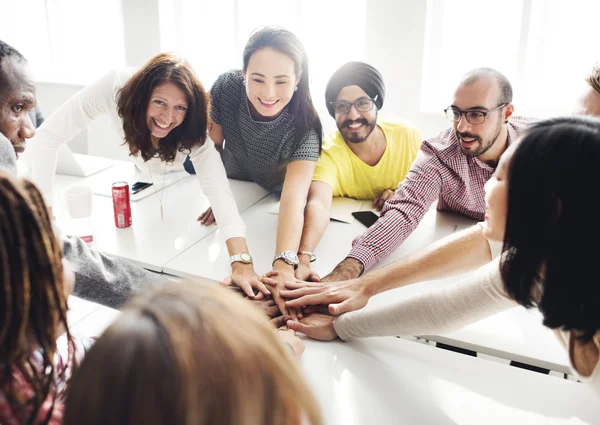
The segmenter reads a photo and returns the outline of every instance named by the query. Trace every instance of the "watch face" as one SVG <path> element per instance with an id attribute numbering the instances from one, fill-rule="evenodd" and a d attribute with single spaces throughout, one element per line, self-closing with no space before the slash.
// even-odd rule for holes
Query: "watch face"
<path id="1" fill-rule="evenodd" d="M 252 261 L 250 254 L 246 253 L 242 253 L 241 252 L 240 257 L 243 262 L 248 262 Z"/>
<path id="2" fill-rule="evenodd" d="M 285 259 L 288 264 L 298 264 L 299 262 L 298 258 L 296 254 L 290 251 L 286 252 L 284 254 Z"/>

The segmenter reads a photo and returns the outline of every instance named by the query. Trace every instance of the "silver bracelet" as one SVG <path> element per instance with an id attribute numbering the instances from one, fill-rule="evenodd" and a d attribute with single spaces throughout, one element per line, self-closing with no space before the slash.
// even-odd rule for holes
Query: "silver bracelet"
<path id="1" fill-rule="evenodd" d="M 298 255 L 306 255 L 310 256 L 310 261 L 311 263 L 315 261 L 316 261 L 317 257 L 316 256 L 313 252 L 307 251 L 300 251 L 299 250 Z"/>

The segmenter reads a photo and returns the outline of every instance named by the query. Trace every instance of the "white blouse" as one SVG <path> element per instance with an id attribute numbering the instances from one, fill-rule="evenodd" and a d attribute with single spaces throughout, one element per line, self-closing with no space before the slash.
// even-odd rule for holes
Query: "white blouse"
<path id="1" fill-rule="evenodd" d="M 85 87 L 66 102 L 45 120 L 30 143 L 32 179 L 42 191 L 48 205 L 52 205 L 54 184 L 58 149 L 87 127 L 97 116 L 108 115 L 111 126 L 122 138 L 111 142 L 119 144 L 129 154 L 128 145 L 122 143 L 125 139 L 122 119 L 118 116 L 116 100 L 117 93 L 133 75 L 134 71 L 130 69 L 112 70 L 98 81 Z M 214 147 L 214 143 L 208 137 L 204 145 L 192 148 L 189 155 L 195 169 L 202 189 L 209 201 L 218 224 L 225 240 L 234 237 L 244 237 L 245 225 L 239 215 L 220 156 Z M 157 174 L 173 171 L 182 171 L 186 153 L 177 152 L 174 162 L 167 164 L 156 157 L 145 162 L 139 154 L 131 159 L 141 171 Z"/>

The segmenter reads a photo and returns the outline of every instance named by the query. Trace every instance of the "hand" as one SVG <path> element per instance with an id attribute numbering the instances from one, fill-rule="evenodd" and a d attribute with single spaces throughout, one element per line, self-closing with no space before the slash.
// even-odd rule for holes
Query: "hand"
<path id="1" fill-rule="evenodd" d="M 288 344 L 292 347 L 293 353 L 295 357 L 299 357 L 303 354 L 305 347 L 303 341 L 297 337 L 295 331 L 294 331 L 284 326 L 279 328 L 277 332 L 280 339 L 284 344 Z"/>
<path id="2" fill-rule="evenodd" d="M 286 307 L 291 308 L 312 305 L 328 305 L 328 311 L 334 315 L 338 315 L 363 308 L 368 302 L 371 295 L 368 291 L 368 286 L 363 283 L 360 279 L 354 279 L 350 280 L 337 282 L 290 282 L 286 283 L 287 290 L 281 290 L 280 295 L 286 299 Z"/>
<path id="3" fill-rule="evenodd" d="M 281 324 L 275 327 L 279 327 L 286 323 L 282 321 L 285 316 L 281 316 L 279 309 L 271 296 L 261 299 L 248 299 L 254 306 L 262 311 L 270 320 L 279 319 L 279 320 L 273 323 L 277 324 L 281 322 Z"/>
<path id="4" fill-rule="evenodd" d="M 285 289 L 286 282 L 293 282 L 296 280 L 293 274 L 293 269 L 279 271 L 273 270 L 266 275 L 269 277 L 274 277 L 268 282 L 264 281 L 269 285 L 269 289 L 274 300 L 279 308 L 280 312 L 284 315 L 290 315 L 293 319 L 297 319 L 299 314 L 302 317 L 300 309 L 295 308 L 287 308 L 285 301 L 280 294 L 280 290 Z M 275 281 L 275 284 L 272 284 L 271 281 Z"/>
<path id="5" fill-rule="evenodd" d="M 225 286 L 227 286 L 234 284 L 241 288 L 250 299 L 260 299 L 271 294 L 271 293 L 263 283 L 268 283 L 273 285 L 277 282 L 270 278 L 272 275 L 267 274 L 261 279 L 254 270 L 253 265 L 236 262 L 232 264 L 232 274 L 219 283 Z M 255 295 L 253 288 L 257 289 L 259 293 Z"/>
<path id="6" fill-rule="evenodd" d="M 300 332 L 313 339 L 325 341 L 330 341 L 338 337 L 333 324 L 336 317 L 330 315 L 318 313 L 314 313 L 305 317 L 299 321 L 289 320 L 286 323 L 288 328 L 298 332 Z"/>
<path id="7" fill-rule="evenodd" d="M 374 199 L 373 204 L 375 208 L 380 212 L 382 208 L 387 200 L 393 198 L 395 194 L 394 190 L 387 189 L 383 191 L 383 192 L 380 196 Z"/>
<path id="8" fill-rule="evenodd" d="M 211 207 L 210 206 L 207 210 L 198 217 L 197 221 L 201 221 L 201 224 L 207 226 L 216 223 L 216 218 L 215 220 L 214 215 Z"/>
<path id="9" fill-rule="evenodd" d="M 301 281 L 305 281 L 320 282 L 320 276 L 316 272 L 312 271 L 309 264 L 303 264 L 301 262 L 295 272 L 295 276 L 297 280 Z"/>

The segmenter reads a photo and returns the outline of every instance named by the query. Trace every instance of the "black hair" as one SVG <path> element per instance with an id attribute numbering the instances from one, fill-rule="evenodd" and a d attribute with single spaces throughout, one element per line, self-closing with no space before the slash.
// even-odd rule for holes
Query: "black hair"
<path id="1" fill-rule="evenodd" d="M 20 61 L 26 62 L 25 57 L 16 49 L 10 45 L 1 40 L 0 41 L 0 83 L 4 83 L 4 77 L 2 67 L 5 58 L 12 57 Z"/>
<path id="2" fill-rule="evenodd" d="M 521 305 L 527 307 L 538 306 L 544 318 L 544 326 L 579 331 L 584 341 L 589 341 L 600 327 L 600 284 L 597 271 L 599 249 L 596 244 L 600 237 L 600 227 L 595 225 L 595 217 L 600 208 L 600 199 L 597 195 L 598 177 L 597 168 L 600 161 L 600 119 L 587 117 L 568 117 L 550 119 L 533 124 L 527 131 L 515 151 L 508 167 L 508 203 L 501 272 L 507 294 Z"/>
<path id="3" fill-rule="evenodd" d="M 288 56 L 294 61 L 296 75 L 302 74 L 295 93 L 289 104 L 289 110 L 294 117 L 294 123 L 296 130 L 296 137 L 294 151 L 299 147 L 301 141 L 311 129 L 315 131 L 319 139 L 319 156 L 322 148 L 323 131 L 322 125 L 311 98 L 309 84 L 309 73 L 308 58 L 303 46 L 298 38 L 292 33 L 284 29 L 273 27 L 265 27 L 254 32 L 250 37 L 243 51 L 243 72 L 245 73 L 251 56 L 257 51 L 266 48 L 271 48 Z"/>

